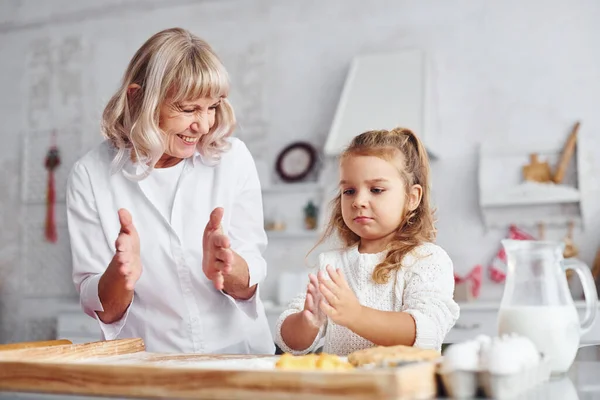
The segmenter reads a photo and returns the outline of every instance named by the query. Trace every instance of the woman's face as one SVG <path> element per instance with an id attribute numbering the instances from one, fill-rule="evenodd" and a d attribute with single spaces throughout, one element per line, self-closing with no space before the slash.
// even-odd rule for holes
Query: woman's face
<path id="1" fill-rule="evenodd" d="M 165 101 L 161 106 L 159 116 L 159 126 L 166 137 L 167 146 L 165 152 L 161 158 L 156 164 L 155 168 L 163 168 L 173 166 L 183 159 L 188 158 L 194 155 L 198 142 L 202 136 L 209 133 L 215 122 L 215 117 L 216 109 L 220 103 L 220 98 L 201 98 L 194 101 L 184 101 L 180 103 L 174 103 L 170 101 Z"/>

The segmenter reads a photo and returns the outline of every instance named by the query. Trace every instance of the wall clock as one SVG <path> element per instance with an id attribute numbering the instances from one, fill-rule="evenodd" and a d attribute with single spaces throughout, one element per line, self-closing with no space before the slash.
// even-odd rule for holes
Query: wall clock
<path id="1" fill-rule="evenodd" d="M 277 158 L 276 165 L 276 171 L 283 181 L 288 182 L 297 182 L 302 180 L 307 177 L 314 167 L 317 160 L 317 153 L 315 148 L 310 144 L 306 142 L 294 142 L 285 147 L 280 153 Z"/>

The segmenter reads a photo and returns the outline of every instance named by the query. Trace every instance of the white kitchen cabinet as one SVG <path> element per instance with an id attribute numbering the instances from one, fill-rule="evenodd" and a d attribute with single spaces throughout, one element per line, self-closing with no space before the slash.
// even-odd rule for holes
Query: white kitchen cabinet
<path id="1" fill-rule="evenodd" d="M 458 321 L 445 338 L 445 343 L 455 343 L 471 339 L 479 335 L 495 336 L 497 333 L 497 328 L 496 324 L 497 312 L 492 310 L 486 311 L 462 311 Z"/>
<path id="2" fill-rule="evenodd" d="M 57 339 L 67 339 L 77 344 L 82 343 L 93 342 L 103 340 L 98 322 L 87 315 L 83 312 L 78 304 L 71 305 L 65 305 L 58 315 L 57 320 Z"/>
<path id="3" fill-rule="evenodd" d="M 265 307 L 265 310 L 270 329 L 273 336 L 273 338 L 275 338 L 276 324 L 278 319 L 281 314 L 285 309 L 285 307 L 283 306 L 271 306 L 269 307 Z"/>
<path id="4" fill-rule="evenodd" d="M 499 303 L 495 302 L 480 302 L 476 302 L 460 304 L 461 310 L 460 316 L 457 322 L 446 337 L 445 343 L 454 343 L 472 339 L 481 334 L 491 336 L 497 336 L 497 319 Z M 100 329 L 96 321 L 79 310 L 79 304 L 59 313 L 57 324 L 57 338 L 70 340 L 74 343 L 81 343 L 97 341 L 101 340 Z M 285 310 L 285 306 L 267 304 L 265 308 L 267 318 L 273 337 L 275 336 L 275 328 L 278 317 Z M 600 344 L 600 311 L 591 330 L 582 337 L 581 341 L 582 345 Z M 575 303 L 581 319 L 585 311 L 585 302 L 579 301 Z"/>

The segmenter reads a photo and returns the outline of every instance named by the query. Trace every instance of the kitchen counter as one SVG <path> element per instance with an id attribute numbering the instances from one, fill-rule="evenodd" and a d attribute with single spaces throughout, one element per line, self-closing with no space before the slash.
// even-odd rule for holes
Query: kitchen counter
<path id="1" fill-rule="evenodd" d="M 576 360 L 566 376 L 552 380 L 548 383 L 526 393 L 522 398 L 526 398 L 550 400 L 567 400 L 600 399 L 600 381 L 598 378 L 600 375 L 600 345 L 580 347 Z M 75 396 L 27 393 L 5 392 L 0 392 L 0 400 L 57 400 L 61 399 L 70 400 L 104 400 L 115 397 Z M 302 399 L 302 394 L 298 394 L 298 399 Z"/>
<path id="2" fill-rule="evenodd" d="M 446 343 L 456 343 L 481 334 L 492 336 L 497 335 L 496 322 L 500 303 L 499 299 L 483 299 L 470 302 L 459 302 L 461 316 L 446 338 Z M 96 321 L 83 313 L 78 302 L 62 302 L 59 308 L 57 326 L 57 338 L 65 338 L 70 340 L 74 343 L 83 343 L 101 340 L 100 330 Z M 275 333 L 276 322 L 282 312 L 286 309 L 286 305 L 281 305 L 267 300 L 263 300 L 267 318 L 273 337 Z M 591 330 L 582 339 L 582 343 L 587 345 L 600 344 L 600 315 Z M 579 314 L 583 316 L 586 302 L 579 300 L 574 302 Z"/>

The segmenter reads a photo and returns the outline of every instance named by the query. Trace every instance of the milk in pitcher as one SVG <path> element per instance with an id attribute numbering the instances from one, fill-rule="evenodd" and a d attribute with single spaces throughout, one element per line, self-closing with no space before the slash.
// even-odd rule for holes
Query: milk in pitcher
<path id="1" fill-rule="evenodd" d="M 580 342 L 580 323 L 576 308 L 571 305 L 557 306 L 511 306 L 500 309 L 498 319 L 498 334 L 505 334 L 516 333 L 529 338 L 537 347 L 539 351 L 550 357 L 551 368 L 554 374 L 561 374 L 568 370 L 575 358 Z"/>

